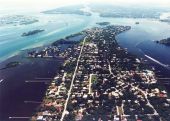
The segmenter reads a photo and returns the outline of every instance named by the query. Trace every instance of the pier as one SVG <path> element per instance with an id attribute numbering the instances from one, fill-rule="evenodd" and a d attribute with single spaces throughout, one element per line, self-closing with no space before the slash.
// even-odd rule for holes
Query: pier
<path id="1" fill-rule="evenodd" d="M 38 77 L 34 79 L 41 80 L 52 80 L 54 78 L 42 78 Z"/>
<path id="2" fill-rule="evenodd" d="M 32 117 L 9 117 L 9 119 L 30 119 Z"/>
<path id="3" fill-rule="evenodd" d="M 170 78 L 168 77 L 164 77 L 166 78 L 156 78 L 162 82 L 160 83 L 163 83 L 165 85 L 170 85 Z"/>
<path id="4" fill-rule="evenodd" d="M 170 80 L 170 78 L 157 78 L 160 80 Z"/>
<path id="5" fill-rule="evenodd" d="M 53 80 L 53 78 L 40 78 L 38 77 L 32 80 L 25 80 L 26 83 L 50 83 L 51 80 Z"/>
<path id="6" fill-rule="evenodd" d="M 24 82 L 29 83 L 50 83 L 50 81 L 44 80 L 40 81 L 42 80 L 27 80 Z"/>
<path id="7" fill-rule="evenodd" d="M 36 104 L 34 103 L 38 104 L 36 103 L 40 104 L 43 102 L 35 101 L 24 101 L 24 103 L 31 103 Z"/>

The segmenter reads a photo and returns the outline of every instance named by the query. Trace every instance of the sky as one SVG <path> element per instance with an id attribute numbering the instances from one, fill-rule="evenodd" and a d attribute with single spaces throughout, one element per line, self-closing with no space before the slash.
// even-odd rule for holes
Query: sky
<path id="1" fill-rule="evenodd" d="M 11 10 L 20 9 L 28 9 L 38 11 L 46 10 L 50 8 L 54 8 L 62 6 L 77 4 L 85 4 L 90 2 L 99 3 L 107 3 L 121 5 L 143 5 L 149 5 L 156 6 L 154 5 L 165 6 L 170 6 L 170 0 L 0 0 L 0 9 L 7 9 Z"/>

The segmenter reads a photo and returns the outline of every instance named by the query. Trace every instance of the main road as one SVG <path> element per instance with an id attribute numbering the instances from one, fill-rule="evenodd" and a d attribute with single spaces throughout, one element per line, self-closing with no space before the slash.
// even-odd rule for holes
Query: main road
<path id="1" fill-rule="evenodd" d="M 68 103 L 71 93 L 73 85 L 73 84 L 76 74 L 78 67 L 79 63 L 82 53 L 85 43 L 87 36 L 86 36 L 83 41 L 83 42 L 80 52 L 79 56 L 77 60 L 77 62 L 74 73 L 72 79 L 69 91 L 68 92 L 68 96 L 66 100 L 64 108 L 61 119 L 59 120 L 62 121 L 64 120 L 64 116 L 65 116 Z"/>

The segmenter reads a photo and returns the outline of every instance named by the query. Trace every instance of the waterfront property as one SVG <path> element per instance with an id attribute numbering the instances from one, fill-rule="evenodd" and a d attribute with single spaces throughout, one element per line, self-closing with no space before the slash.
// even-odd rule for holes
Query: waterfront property
<path id="1" fill-rule="evenodd" d="M 131 28 L 128 26 L 108 26 L 103 28 L 94 28 L 85 30 L 84 33 L 87 36 L 79 44 L 75 44 L 71 46 L 64 51 L 58 53 L 58 55 L 65 58 L 65 62 L 60 71 L 56 76 L 49 86 L 43 101 L 39 108 L 31 120 L 43 120 L 54 121 L 52 120 L 68 121 L 72 120 L 81 121 L 105 120 L 110 121 L 129 121 L 134 120 L 153 121 L 159 121 L 163 120 L 168 121 L 170 114 L 170 109 L 169 111 L 170 104 L 167 93 L 157 82 L 156 76 L 153 70 L 146 64 L 145 60 L 129 53 L 126 49 L 121 48 L 117 43 L 114 36 Z"/>

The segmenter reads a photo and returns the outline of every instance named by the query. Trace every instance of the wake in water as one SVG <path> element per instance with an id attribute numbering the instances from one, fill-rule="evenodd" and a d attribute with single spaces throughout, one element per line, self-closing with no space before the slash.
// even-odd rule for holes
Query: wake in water
<path id="1" fill-rule="evenodd" d="M 158 64 L 164 67 L 169 70 L 170 70 L 170 65 L 166 64 L 163 63 L 153 58 L 148 55 L 146 55 L 139 47 L 138 49 L 145 57 Z M 136 44 L 136 48 L 137 46 L 138 45 L 142 42 L 138 42 L 140 43 Z"/>
<path id="2" fill-rule="evenodd" d="M 145 54 L 145 58 L 146 57 L 156 63 L 170 70 L 170 66 L 166 64 L 164 64 L 157 60 Z"/>
<path id="3" fill-rule="evenodd" d="M 2 78 L 0 81 L 0 84 L 3 80 Z"/>
<path id="4" fill-rule="evenodd" d="M 141 41 L 135 44 L 135 48 L 136 46 L 138 49 L 138 45 L 139 45 L 145 41 L 146 40 L 142 41 Z"/>

